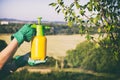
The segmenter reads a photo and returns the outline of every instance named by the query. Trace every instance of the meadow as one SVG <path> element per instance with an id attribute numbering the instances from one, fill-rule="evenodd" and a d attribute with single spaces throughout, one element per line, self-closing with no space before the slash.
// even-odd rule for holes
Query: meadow
<path id="1" fill-rule="evenodd" d="M 76 35 L 48 35 L 46 36 L 47 40 L 47 56 L 54 57 L 54 58 L 65 57 L 66 55 L 66 51 L 71 49 L 75 49 L 76 45 L 86 40 L 85 35 L 82 36 L 78 34 Z M 18 55 L 22 55 L 30 51 L 31 47 L 31 42 L 24 42 L 18 49 L 16 53 L 15 52 L 15 56 Z M 10 41 L 10 36 L 13 34 L 0 34 L 0 39 L 5 40 L 7 44 L 9 44 L 11 40 Z M 97 35 L 93 35 L 97 38 L 99 36 Z"/>

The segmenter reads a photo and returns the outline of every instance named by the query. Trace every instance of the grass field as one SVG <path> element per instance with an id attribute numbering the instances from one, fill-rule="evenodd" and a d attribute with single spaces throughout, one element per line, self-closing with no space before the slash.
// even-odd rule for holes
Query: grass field
<path id="1" fill-rule="evenodd" d="M 62 57 L 66 56 L 66 51 L 70 49 L 74 49 L 78 43 L 79 44 L 81 42 L 85 41 L 86 39 L 84 34 L 84 36 L 78 35 L 50 35 L 45 37 L 47 37 L 47 56 L 51 56 L 55 58 Z M 30 41 L 28 44 L 28 42 L 24 42 L 19 48 L 16 53 L 15 56 L 18 55 L 22 55 L 30 51 L 31 45 Z M 9 45 L 10 42 L 10 38 L 11 34 L 0 34 L 0 39 L 5 40 Z M 99 35 L 94 35 L 96 37 Z"/>

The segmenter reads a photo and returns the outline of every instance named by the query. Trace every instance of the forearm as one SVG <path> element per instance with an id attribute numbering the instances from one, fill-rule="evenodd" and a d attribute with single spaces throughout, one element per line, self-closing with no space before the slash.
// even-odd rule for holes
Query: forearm
<path id="1" fill-rule="evenodd" d="M 11 36 L 11 39 L 13 39 L 9 45 L 2 51 L 0 53 L 0 70 L 2 68 L 7 61 L 11 58 L 12 58 L 12 57 L 16 51 L 18 47 L 19 46 L 25 41 L 30 42 L 30 41 L 32 38 L 36 33 L 35 29 L 31 27 L 33 26 L 30 24 L 25 24 L 20 30 Z"/>
<path id="2" fill-rule="evenodd" d="M 0 70 L 6 62 L 11 58 L 12 58 L 12 57 L 16 51 L 18 47 L 18 43 L 16 39 L 14 38 L 11 42 L 5 49 L 0 52 Z"/>

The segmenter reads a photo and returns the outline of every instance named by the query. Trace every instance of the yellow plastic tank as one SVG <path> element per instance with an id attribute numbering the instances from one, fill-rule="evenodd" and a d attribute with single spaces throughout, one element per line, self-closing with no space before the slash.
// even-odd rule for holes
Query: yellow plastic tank
<path id="1" fill-rule="evenodd" d="M 47 40 L 45 36 L 38 36 L 40 35 L 36 36 L 33 38 L 31 50 L 31 58 L 34 60 L 44 60 L 46 57 L 46 52 Z"/>

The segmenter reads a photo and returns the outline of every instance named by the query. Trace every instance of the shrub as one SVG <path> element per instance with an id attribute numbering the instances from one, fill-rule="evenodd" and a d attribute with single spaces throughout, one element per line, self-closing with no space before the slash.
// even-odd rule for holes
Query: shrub
<path id="1" fill-rule="evenodd" d="M 91 54 L 89 52 L 92 48 L 93 47 L 93 43 L 88 43 L 90 42 L 86 41 L 85 42 L 78 44 L 75 50 L 69 50 L 67 51 L 67 55 L 66 59 L 68 62 L 68 63 L 72 64 L 73 67 L 80 67 L 82 62 L 83 62 L 84 58 L 88 56 L 87 55 Z"/>
<path id="2" fill-rule="evenodd" d="M 66 60 L 71 64 L 72 64 L 73 67 L 80 67 L 84 69 L 91 70 L 99 72 L 106 72 L 111 73 L 109 72 L 116 73 L 120 73 L 120 68 L 119 70 L 120 65 L 120 61 L 115 59 L 114 55 L 113 54 L 112 49 L 103 47 L 102 46 L 98 48 L 96 48 L 94 43 L 88 42 L 84 42 L 79 44 L 78 44 L 75 50 L 71 50 L 67 51 L 67 55 Z"/>

